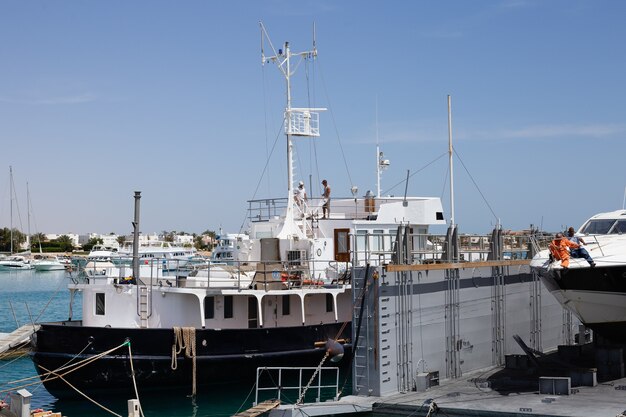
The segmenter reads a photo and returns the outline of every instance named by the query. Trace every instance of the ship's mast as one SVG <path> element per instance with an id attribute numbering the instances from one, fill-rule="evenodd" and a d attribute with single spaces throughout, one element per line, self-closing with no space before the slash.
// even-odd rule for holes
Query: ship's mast
<path id="1" fill-rule="evenodd" d="M 376 100 L 376 164 L 377 186 L 377 192 L 376 194 L 377 198 L 381 198 L 381 174 L 389 165 L 389 160 L 384 159 L 384 154 L 380 151 L 379 144 L 378 114 L 378 100 Z"/>
<path id="2" fill-rule="evenodd" d="M 312 51 L 292 52 L 288 41 L 284 43 L 284 48 L 276 51 L 262 22 L 260 22 L 261 33 L 262 37 L 261 45 L 262 61 L 263 65 L 270 62 L 275 63 L 285 77 L 286 87 L 286 105 L 284 117 L 284 123 L 287 146 L 287 196 L 288 202 L 285 223 L 279 236 L 301 235 L 300 229 L 294 226 L 294 196 L 293 140 L 294 136 L 319 137 L 319 110 L 324 112 L 325 108 L 292 108 L 291 79 L 301 60 L 317 58 L 317 52 L 314 39 Z M 267 57 L 264 52 L 264 42 L 266 38 L 274 54 Z M 292 69 L 292 58 L 301 58 Z"/>
<path id="3" fill-rule="evenodd" d="M 285 76 L 286 82 L 286 101 L 287 99 L 285 114 L 286 118 L 290 115 L 291 107 L 291 68 L 290 63 L 291 53 L 289 45 L 289 42 L 285 42 L 284 46 L 286 66 Z M 290 131 L 286 128 L 285 135 L 286 133 L 287 151 L 287 160 L 288 168 L 287 172 L 288 178 L 288 195 L 291 201 L 293 198 L 293 149 L 292 136 Z"/>
<path id="4" fill-rule="evenodd" d="M 450 180 L 450 203 L 451 209 L 450 226 L 455 226 L 455 215 L 454 192 L 454 187 L 453 164 L 453 157 L 452 134 L 452 127 L 451 104 L 451 97 L 449 94 L 447 97 L 448 111 L 449 152 L 449 158 Z"/>

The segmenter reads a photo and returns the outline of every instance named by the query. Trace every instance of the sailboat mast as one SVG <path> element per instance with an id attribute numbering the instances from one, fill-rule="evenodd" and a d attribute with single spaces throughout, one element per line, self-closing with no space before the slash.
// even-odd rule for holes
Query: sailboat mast
<path id="1" fill-rule="evenodd" d="M 26 185 L 27 191 L 27 226 L 28 234 L 26 238 L 27 250 L 30 250 L 30 238 L 31 234 L 30 223 L 30 198 L 29 189 L 29 185 L 28 181 Z"/>
<path id="2" fill-rule="evenodd" d="M 13 181 L 12 166 L 10 166 L 10 253 L 13 254 L 13 193 L 14 195 L 13 186 L 14 186 Z"/>
<path id="3" fill-rule="evenodd" d="M 452 133 L 452 127 L 451 104 L 451 97 L 449 94 L 447 97 L 448 111 L 449 152 L 449 158 L 450 180 L 450 201 L 451 211 L 450 226 L 455 226 L 455 215 L 454 192 L 454 186 L 453 163 L 453 156 Z"/>

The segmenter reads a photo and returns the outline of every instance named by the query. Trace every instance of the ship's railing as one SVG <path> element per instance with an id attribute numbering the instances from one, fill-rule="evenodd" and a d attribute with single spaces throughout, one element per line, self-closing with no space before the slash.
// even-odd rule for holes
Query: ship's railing
<path id="1" fill-rule="evenodd" d="M 270 199 L 266 199 L 248 200 L 248 220 L 254 222 L 266 221 L 275 218 L 284 214 L 287 206 L 287 198 L 274 198 Z"/>
<path id="2" fill-rule="evenodd" d="M 120 285 L 129 284 L 164 287 L 216 289 L 253 289 L 266 291 L 303 288 L 340 288 L 350 283 L 350 264 L 333 261 L 315 261 L 304 258 L 296 258 L 282 262 L 245 262 L 231 261 L 227 263 L 213 263 L 207 260 L 200 262 L 188 263 L 176 269 L 171 269 L 172 263 L 163 263 L 161 259 L 144 259 L 140 262 L 140 279 L 135 279 L 131 265 L 123 264 L 97 263 L 70 275 L 74 284 L 111 284 Z"/>
<path id="3" fill-rule="evenodd" d="M 353 244 L 352 257 L 354 263 L 358 265 L 398 263 L 396 259 L 396 233 L 386 233 L 381 230 L 377 232 L 359 231 L 350 237 Z M 408 257 L 414 263 L 424 263 L 443 262 L 448 249 L 446 235 L 410 233 L 406 236 L 411 242 L 411 250 Z M 542 235 L 530 234 L 502 234 L 502 259 L 530 259 L 537 250 L 532 247 L 536 244 L 539 249 L 547 247 L 549 240 L 537 238 Z M 459 256 L 461 261 L 470 262 L 487 260 L 492 252 L 492 235 L 464 234 L 459 236 Z"/>
<path id="4" fill-rule="evenodd" d="M 402 201 L 396 198 L 379 198 L 381 199 L 367 198 L 333 197 L 331 200 L 331 218 L 336 219 L 358 219 L 363 220 L 376 218 L 377 209 L 382 203 L 397 202 Z M 270 199 L 248 200 L 248 221 L 255 222 L 267 221 L 278 217 L 284 214 L 288 202 L 286 198 L 274 198 Z M 323 215 L 322 207 L 325 201 L 320 197 L 312 198 L 309 194 L 307 203 L 299 210 L 302 217 L 310 219 L 320 219 Z"/>
<path id="5" fill-rule="evenodd" d="M 287 402 L 292 403 L 303 397 L 303 392 L 316 394 L 315 401 L 319 402 L 327 399 L 337 401 L 339 396 L 339 367 L 263 367 L 258 369 L 257 367 L 255 401 L 253 405 L 259 404 L 259 397 L 265 393 L 269 393 L 270 398 L 281 399 L 282 396 L 288 396 Z M 322 381 L 329 381 L 326 384 Z"/>

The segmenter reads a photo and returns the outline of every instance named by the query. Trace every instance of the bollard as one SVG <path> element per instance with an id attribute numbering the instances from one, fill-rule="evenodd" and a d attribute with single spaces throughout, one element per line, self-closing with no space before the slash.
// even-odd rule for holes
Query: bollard
<path id="1" fill-rule="evenodd" d="M 128 400 L 128 417 L 140 417 L 139 401 L 136 399 L 132 399 Z"/>
<path id="2" fill-rule="evenodd" d="M 11 398 L 10 411 L 18 417 L 30 417 L 30 405 L 32 394 L 25 389 L 21 389 L 16 392 L 11 394 Z"/>

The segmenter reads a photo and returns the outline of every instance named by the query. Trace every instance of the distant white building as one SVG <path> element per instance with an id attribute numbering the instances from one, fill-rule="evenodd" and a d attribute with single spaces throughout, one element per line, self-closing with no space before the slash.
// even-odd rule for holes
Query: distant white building
<path id="1" fill-rule="evenodd" d="M 80 235 L 73 233 L 65 233 L 61 234 L 44 234 L 45 238 L 49 241 L 58 239 L 62 236 L 68 236 L 71 240 L 74 247 L 78 247 L 81 246 L 80 239 Z"/>
<path id="2" fill-rule="evenodd" d="M 120 246 L 118 239 L 121 235 L 113 234 L 106 234 L 90 233 L 81 235 L 70 233 L 63 234 L 45 234 L 47 240 L 53 240 L 58 238 L 63 235 L 69 236 L 72 240 L 74 246 L 79 247 L 85 244 L 94 238 L 101 239 L 104 246 L 115 248 L 119 248 Z M 145 245 L 150 242 L 162 241 L 166 238 L 156 233 L 148 234 L 139 233 L 139 239 L 140 245 Z M 174 238 L 173 244 L 181 246 L 189 245 L 193 245 L 194 241 L 193 235 L 175 235 Z M 126 241 L 132 241 L 132 235 L 125 236 Z"/>
<path id="3" fill-rule="evenodd" d="M 174 238 L 174 244 L 181 246 L 189 245 L 193 245 L 194 241 L 194 237 L 191 235 L 175 235 Z"/>
<path id="4" fill-rule="evenodd" d="M 95 238 L 102 240 L 104 246 L 115 248 L 119 248 L 119 244 L 117 240 L 119 235 L 115 234 L 108 234 L 88 233 L 90 234 L 79 235 L 79 242 L 81 246 L 85 244 L 91 240 Z"/>

